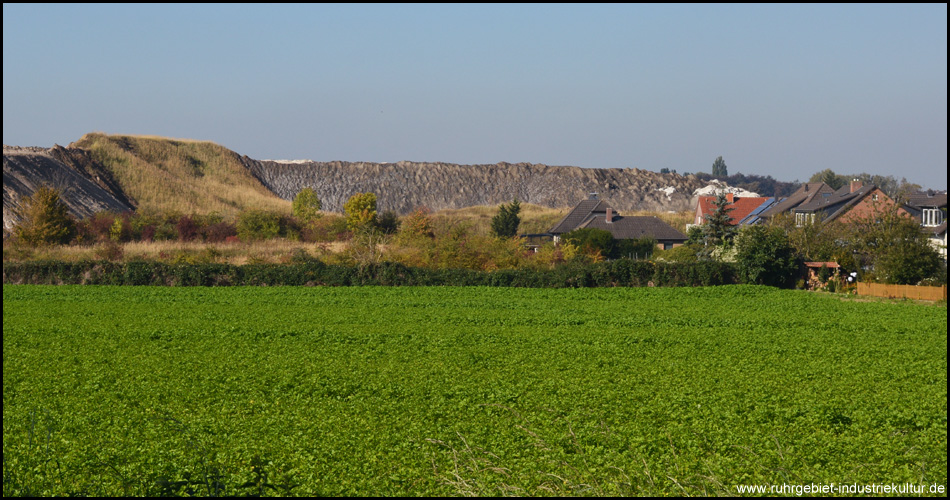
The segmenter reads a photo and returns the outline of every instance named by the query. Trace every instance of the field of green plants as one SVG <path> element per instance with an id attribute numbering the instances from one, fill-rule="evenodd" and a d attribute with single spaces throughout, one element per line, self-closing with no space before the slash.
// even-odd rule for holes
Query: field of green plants
<path id="1" fill-rule="evenodd" d="M 3 285 L 3 495 L 734 495 L 739 484 L 876 483 L 947 484 L 947 313 L 945 304 L 861 302 L 830 295 L 761 287 L 542 289 L 467 287 L 142 287 Z"/>

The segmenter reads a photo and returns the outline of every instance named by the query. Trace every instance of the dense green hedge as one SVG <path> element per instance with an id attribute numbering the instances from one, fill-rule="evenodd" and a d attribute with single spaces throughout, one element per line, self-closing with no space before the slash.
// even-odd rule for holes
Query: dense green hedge
<path id="1" fill-rule="evenodd" d="M 57 261 L 3 262 L 3 284 L 98 284 L 121 285 L 210 286 L 244 286 L 313 285 L 336 286 L 367 285 L 402 286 L 491 286 L 557 288 L 628 286 L 711 286 L 737 283 L 735 268 L 729 264 L 710 262 L 688 263 L 657 263 L 622 259 L 613 261 L 587 265 L 565 265 L 552 270 L 515 269 L 486 272 L 461 269 L 440 269 L 412 268 L 396 263 L 383 263 L 360 268 L 328 265 L 318 261 L 290 264 L 251 264 L 240 266 L 225 264 L 169 264 L 158 262 L 135 262 L 119 263 L 104 261 L 61 262 Z"/>

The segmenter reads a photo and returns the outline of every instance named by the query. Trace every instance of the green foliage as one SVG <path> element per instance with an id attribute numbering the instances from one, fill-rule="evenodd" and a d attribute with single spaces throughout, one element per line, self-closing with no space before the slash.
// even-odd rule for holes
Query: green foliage
<path id="1" fill-rule="evenodd" d="M 363 288 L 259 287 L 209 288 L 3 286 L 3 416 L 4 496 L 457 496 L 471 495 L 570 496 L 733 496 L 737 484 L 836 483 L 946 484 L 946 307 L 913 304 L 845 301 L 833 296 L 755 286 L 544 290 L 472 287 Z M 565 270 L 562 277 L 589 284 L 604 281 L 599 271 Z M 637 275 L 651 263 L 623 260 L 609 263 L 615 272 Z M 397 281 L 414 272 L 402 266 L 384 266 L 378 275 Z M 522 270 L 495 274 L 499 282 L 518 283 Z M 247 270 L 263 278 L 282 273 L 276 266 Z M 463 282 L 469 271 L 445 270 L 442 276 Z M 356 275 L 339 275 L 340 284 Z"/>
<path id="2" fill-rule="evenodd" d="M 643 237 L 645 238 L 616 240 L 613 251 L 608 257 L 612 258 L 649 259 L 657 249 L 658 243 L 656 239 L 648 237 Z"/>
<path id="3" fill-rule="evenodd" d="M 346 214 L 347 227 L 354 232 L 369 230 L 376 226 L 377 218 L 377 199 L 374 193 L 366 192 L 368 193 L 357 193 L 351 196 L 344 205 L 344 210 Z"/>
<path id="4" fill-rule="evenodd" d="M 818 278 L 821 283 L 826 283 L 831 276 L 831 272 L 827 265 L 823 264 L 818 272 Z"/>
<path id="5" fill-rule="evenodd" d="M 614 252 L 616 241 L 610 232 L 605 230 L 594 228 L 579 228 L 571 231 L 562 235 L 562 240 L 576 246 L 585 252 L 594 251 L 599 251 L 601 255 L 606 257 Z"/>
<path id="6" fill-rule="evenodd" d="M 713 204 L 716 207 L 712 214 L 706 215 L 704 223 L 702 227 L 706 248 L 704 255 L 709 258 L 716 248 L 730 245 L 737 229 L 732 218 L 729 213 L 733 211 L 735 207 L 730 207 L 725 192 L 719 192 Z"/>
<path id="7" fill-rule="evenodd" d="M 322 207 L 321 202 L 313 188 L 306 187 L 297 194 L 292 203 L 292 212 L 293 216 L 306 223 L 311 223 L 321 217 L 320 211 Z"/>
<path id="8" fill-rule="evenodd" d="M 791 287 L 799 273 L 800 264 L 795 257 L 795 252 L 785 233 L 779 228 L 756 225 L 744 228 L 738 235 L 736 244 L 737 248 L 736 259 L 740 281 L 744 283 L 766 285 L 780 287 Z"/>
<path id="9" fill-rule="evenodd" d="M 836 190 L 848 183 L 850 179 L 849 179 L 844 176 L 838 175 L 831 169 L 825 169 L 815 174 L 809 179 L 809 183 L 823 182 L 829 186 Z"/>
<path id="10" fill-rule="evenodd" d="M 377 245 L 384 236 L 374 232 L 357 234 L 356 242 L 348 251 L 347 265 L 329 265 L 311 258 L 291 257 L 288 264 L 250 264 L 239 266 L 215 263 L 220 255 L 211 247 L 197 255 L 183 253 L 169 262 L 120 262 L 123 248 L 110 241 L 104 244 L 95 261 L 66 262 L 50 261 L 3 262 L 4 284 L 51 284 L 212 286 L 381 285 L 406 286 L 424 285 L 451 286 L 509 286 L 549 288 L 607 286 L 645 286 L 652 281 L 655 286 L 711 286 L 737 283 L 733 264 L 707 261 L 690 263 L 655 263 L 626 259 L 588 264 L 570 254 L 578 250 L 570 243 L 559 244 L 558 251 L 567 251 L 568 255 L 552 256 L 533 267 L 499 269 L 498 263 L 505 263 L 504 258 L 513 259 L 515 252 L 525 251 L 518 240 L 488 239 L 486 248 L 467 245 L 468 233 L 462 232 L 459 240 L 433 241 L 431 251 L 443 254 L 425 267 L 411 267 L 398 262 L 383 262 L 360 237 L 372 237 Z M 387 271 L 394 266 L 406 270 L 396 279 Z M 551 260 L 558 260 L 564 265 L 554 266 Z"/>
<path id="11" fill-rule="evenodd" d="M 865 218 L 852 219 L 846 228 L 847 239 L 854 254 L 858 255 L 862 266 L 871 268 L 879 281 L 895 284 L 917 284 L 924 280 L 938 277 L 942 265 L 940 257 L 929 243 L 927 234 L 913 218 L 899 212 L 897 206 L 886 205 Z"/>
<path id="12" fill-rule="evenodd" d="M 687 243 L 667 250 L 659 250 L 654 254 L 654 258 L 659 261 L 677 262 L 684 263 L 694 263 L 698 261 L 698 256 L 703 247 L 698 244 Z"/>
<path id="13" fill-rule="evenodd" d="M 886 194 L 890 197 L 896 199 L 900 198 L 904 195 L 921 189 L 920 185 L 908 182 L 905 178 L 898 179 L 893 176 L 888 176 L 874 175 L 866 173 L 850 174 L 836 174 L 832 169 L 826 169 L 812 175 L 808 182 L 824 182 L 836 190 L 848 184 L 853 180 L 859 180 L 865 185 L 873 184 L 879 187 Z"/>
<path id="14" fill-rule="evenodd" d="M 281 216 L 279 213 L 263 210 L 245 210 L 239 215 L 237 223 L 237 234 L 241 239 L 246 241 L 257 240 L 263 240 L 277 237 L 281 235 Z"/>
<path id="15" fill-rule="evenodd" d="M 712 176 L 717 177 L 728 177 L 728 170 L 726 165 L 721 155 L 714 162 L 712 166 Z"/>
<path id="16" fill-rule="evenodd" d="M 516 199 L 507 205 L 501 204 L 499 208 L 499 212 L 491 219 L 491 230 L 494 235 L 499 237 L 508 238 L 516 236 L 521 220 L 519 216 L 520 210 L 520 202 Z"/>
<path id="17" fill-rule="evenodd" d="M 59 191 L 47 186 L 40 186 L 32 195 L 21 199 L 20 203 L 14 209 L 14 213 L 20 221 L 13 227 L 13 234 L 18 241 L 34 247 L 55 244 L 64 244 L 69 242 L 75 234 L 75 223 L 69 214 L 66 206 L 60 198 Z"/>
<path id="18" fill-rule="evenodd" d="M 398 216 L 394 211 L 387 210 L 380 215 L 377 222 L 377 228 L 385 234 L 394 234 L 398 231 L 400 223 Z"/>

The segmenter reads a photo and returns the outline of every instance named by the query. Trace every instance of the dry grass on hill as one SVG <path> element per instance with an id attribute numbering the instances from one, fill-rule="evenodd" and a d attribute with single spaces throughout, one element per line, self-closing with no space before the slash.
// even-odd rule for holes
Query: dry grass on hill
<path id="1" fill-rule="evenodd" d="M 491 219 L 499 213 L 499 206 L 486 206 L 482 205 L 457 209 L 445 209 L 431 214 L 437 230 L 461 223 L 471 224 L 474 230 L 479 234 L 489 235 Z M 520 216 L 522 220 L 518 232 L 523 234 L 544 233 L 568 213 L 570 209 L 555 209 L 527 203 L 521 203 Z"/>
<path id="2" fill-rule="evenodd" d="M 236 153 L 212 142 L 172 139 L 150 136 L 116 135 L 89 133 L 70 146 L 88 150 L 94 158 L 110 170 L 128 195 L 138 203 L 138 209 L 165 213 L 204 214 L 217 212 L 231 219 L 244 209 L 265 209 L 289 213 L 291 203 L 274 195 L 249 173 Z"/>

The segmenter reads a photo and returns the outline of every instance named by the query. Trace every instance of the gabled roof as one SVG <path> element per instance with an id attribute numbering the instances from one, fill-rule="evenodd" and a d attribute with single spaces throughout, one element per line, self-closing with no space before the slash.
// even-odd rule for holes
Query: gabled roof
<path id="1" fill-rule="evenodd" d="M 607 211 L 610 205 L 603 200 L 589 199 L 581 202 L 549 231 L 550 234 L 559 235 L 580 228 L 595 228 L 609 231 L 615 239 L 633 239 L 651 237 L 659 241 L 672 242 L 682 242 L 688 239 L 685 235 L 655 216 L 621 216 L 613 210 L 611 222 L 607 222 Z"/>
<path id="2" fill-rule="evenodd" d="M 767 197 L 738 197 L 726 207 L 734 209 L 728 213 L 732 220 L 732 225 L 737 225 L 751 214 L 761 208 L 763 204 L 775 199 Z M 702 216 L 710 215 L 715 212 L 716 208 L 715 203 L 717 196 L 700 196 L 697 201 L 698 207 Z"/>
<path id="3" fill-rule="evenodd" d="M 793 210 L 796 212 L 822 212 L 824 215 L 822 221 L 830 221 L 843 214 L 873 191 L 878 190 L 877 186 L 873 184 L 865 185 L 852 191 L 850 185 L 843 186 L 829 196 L 820 196 L 814 197 L 808 202 L 800 205 Z"/>
<path id="4" fill-rule="evenodd" d="M 916 208 L 936 208 L 947 207 L 947 193 L 945 192 L 941 193 L 930 190 L 925 192 L 916 192 L 908 195 L 906 205 Z"/>
<path id="5" fill-rule="evenodd" d="M 614 216 L 611 222 L 607 222 L 605 215 L 593 214 L 577 228 L 594 228 L 609 231 L 615 239 L 628 239 L 653 238 L 659 241 L 672 242 L 684 242 L 689 238 L 685 235 L 655 216 Z"/>
<path id="6" fill-rule="evenodd" d="M 582 201 L 549 231 L 551 233 L 556 235 L 565 233 L 577 228 L 581 224 L 593 213 L 606 213 L 608 206 L 603 200 L 589 199 Z"/>
<path id="7" fill-rule="evenodd" d="M 739 221 L 738 225 L 752 225 L 758 223 L 761 218 L 761 214 L 772 206 L 780 201 L 778 198 L 769 198 L 744 218 Z"/>
<path id="8" fill-rule="evenodd" d="M 817 183 L 808 183 L 804 184 L 797 190 L 789 196 L 775 203 L 767 209 L 760 213 L 760 217 L 764 218 L 773 216 L 781 213 L 788 212 L 802 205 L 810 202 L 817 197 L 821 197 L 825 195 L 831 195 L 836 191 L 822 181 Z"/>

